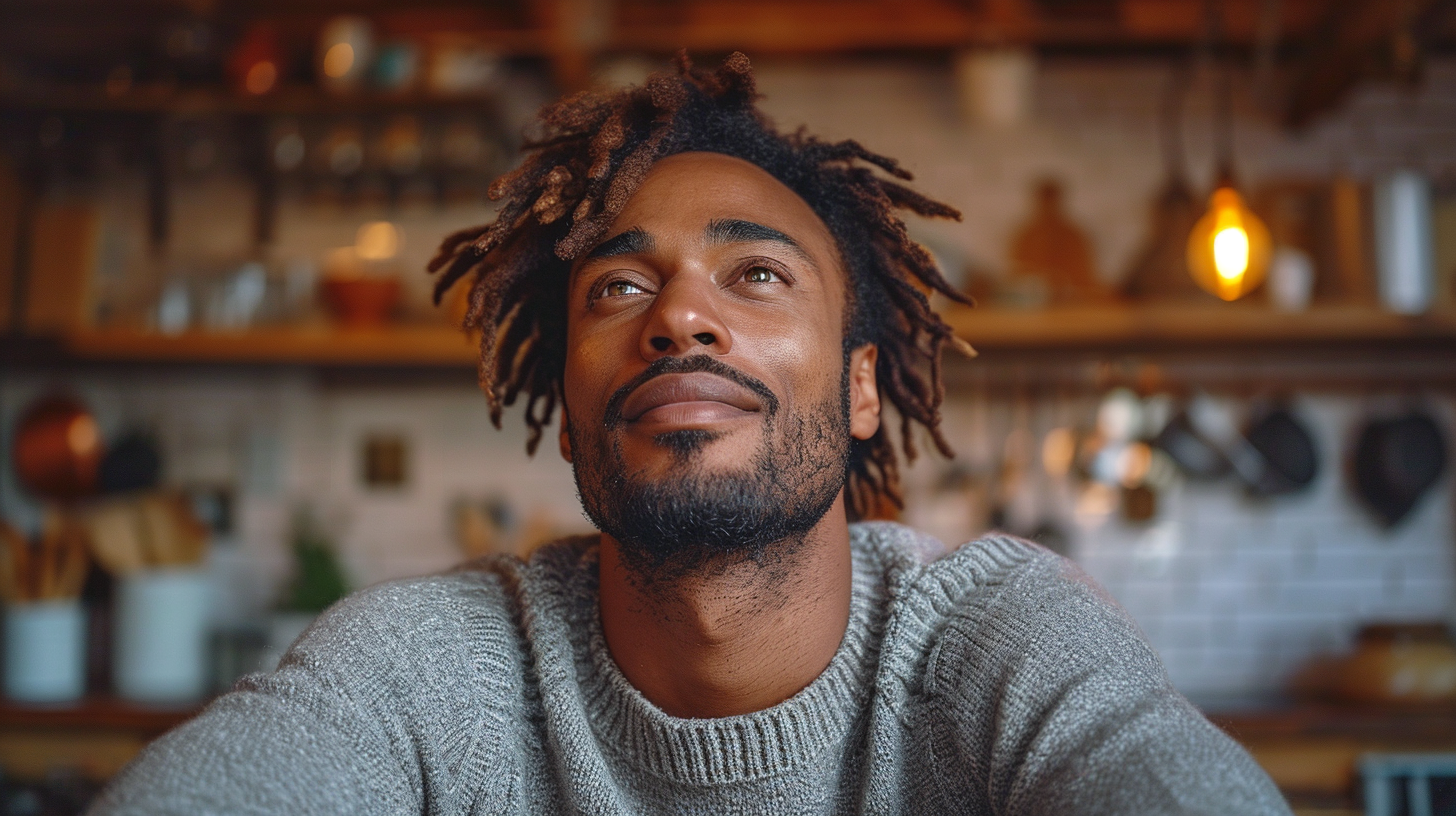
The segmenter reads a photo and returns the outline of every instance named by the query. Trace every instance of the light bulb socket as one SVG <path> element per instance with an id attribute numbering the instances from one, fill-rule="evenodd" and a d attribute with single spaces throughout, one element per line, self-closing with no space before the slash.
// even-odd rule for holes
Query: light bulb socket
<path id="1" fill-rule="evenodd" d="M 1215 189 L 1227 187 L 1237 189 L 1237 180 L 1231 162 L 1223 161 L 1218 166 L 1215 175 L 1215 181 L 1214 185 Z"/>

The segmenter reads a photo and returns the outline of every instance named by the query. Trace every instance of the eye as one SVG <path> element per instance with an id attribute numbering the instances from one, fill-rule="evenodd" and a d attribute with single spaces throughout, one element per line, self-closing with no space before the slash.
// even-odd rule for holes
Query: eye
<path id="1" fill-rule="evenodd" d="M 646 291 L 639 286 L 629 281 L 621 280 L 609 282 L 602 290 L 602 296 L 609 297 L 613 297 L 644 293 Z"/>
<path id="2" fill-rule="evenodd" d="M 744 281 L 751 283 L 770 283 L 781 280 L 780 276 L 773 269 L 761 265 L 754 266 L 746 270 L 743 277 Z"/>

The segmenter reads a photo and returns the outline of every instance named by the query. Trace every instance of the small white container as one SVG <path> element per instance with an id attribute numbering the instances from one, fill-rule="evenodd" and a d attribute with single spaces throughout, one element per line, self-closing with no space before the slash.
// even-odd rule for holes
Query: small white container
<path id="1" fill-rule="evenodd" d="M 186 703 L 202 697 L 207 692 L 209 677 L 208 642 L 211 627 L 213 593 L 207 570 L 199 568 L 143 570 L 124 577 L 117 586 L 113 678 L 116 694 L 128 700 L 149 703 Z"/>
<path id="2" fill-rule="evenodd" d="M 28 703 L 64 703 L 81 699 L 85 690 L 85 611 L 78 599 L 69 599 L 13 604 L 5 607 L 4 690 L 8 699 Z"/>
<path id="3" fill-rule="evenodd" d="M 1374 188 L 1374 214 L 1379 293 L 1382 304 L 1391 311 L 1404 314 L 1417 314 L 1429 310 L 1435 295 L 1434 246 L 1430 185 L 1424 176 L 1409 170 L 1400 170 L 1378 180 Z"/>
<path id="4" fill-rule="evenodd" d="M 1281 246 L 1275 249 L 1271 262 L 1268 279 L 1269 298 L 1274 308 L 1286 312 L 1300 312 L 1309 308 L 1315 281 L 1315 270 L 1313 261 L 1308 254 L 1297 248 Z"/>

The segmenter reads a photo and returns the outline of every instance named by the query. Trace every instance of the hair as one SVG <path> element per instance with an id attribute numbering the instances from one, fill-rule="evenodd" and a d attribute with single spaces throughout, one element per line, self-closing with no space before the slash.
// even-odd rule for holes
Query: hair
<path id="1" fill-rule="evenodd" d="M 959 221 L 958 210 L 923 196 L 900 183 L 913 177 L 894 160 L 869 151 L 853 140 L 826 142 L 799 131 L 783 135 L 754 105 L 759 96 L 747 56 L 735 52 L 713 71 L 698 68 L 680 51 L 676 73 L 653 74 L 642 86 L 607 92 L 582 92 L 542 108 L 538 131 L 525 142 L 523 164 L 490 185 L 488 196 L 501 204 L 494 222 L 448 235 L 428 269 L 439 275 L 434 288 L 436 303 L 462 278 L 470 278 L 465 328 L 480 332 L 479 378 L 497 429 L 504 409 L 526 393 L 527 452 L 533 454 L 561 401 L 566 347 L 566 286 L 571 263 L 600 240 L 656 161 L 674 154 L 698 150 L 723 154 L 755 163 L 801 197 L 825 223 L 836 243 L 848 278 L 844 353 L 870 343 L 879 347 L 876 374 L 880 394 L 900 415 L 900 443 L 908 462 L 916 457 L 913 425 L 922 425 L 941 454 L 953 455 L 940 429 L 943 389 L 940 356 L 946 343 L 970 355 L 974 353 L 930 307 L 926 293 L 933 291 L 965 304 L 970 302 L 944 279 L 929 252 L 910 238 L 897 210 Z M 869 440 L 852 440 L 847 480 L 849 513 L 859 519 L 883 511 L 887 502 L 901 508 L 896 451 L 883 424 Z"/>

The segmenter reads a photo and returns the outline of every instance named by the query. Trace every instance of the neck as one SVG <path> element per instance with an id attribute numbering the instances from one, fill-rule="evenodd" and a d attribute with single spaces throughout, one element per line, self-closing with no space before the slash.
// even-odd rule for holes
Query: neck
<path id="1" fill-rule="evenodd" d="M 626 678 L 653 704 L 676 717 L 717 718 L 763 710 L 791 697 L 818 677 L 832 660 L 848 626 L 852 572 L 848 529 L 842 495 L 785 560 L 762 563 L 749 559 L 648 587 L 622 563 L 620 544 L 606 533 L 601 536 L 600 577 L 600 614 L 608 650 Z"/>

